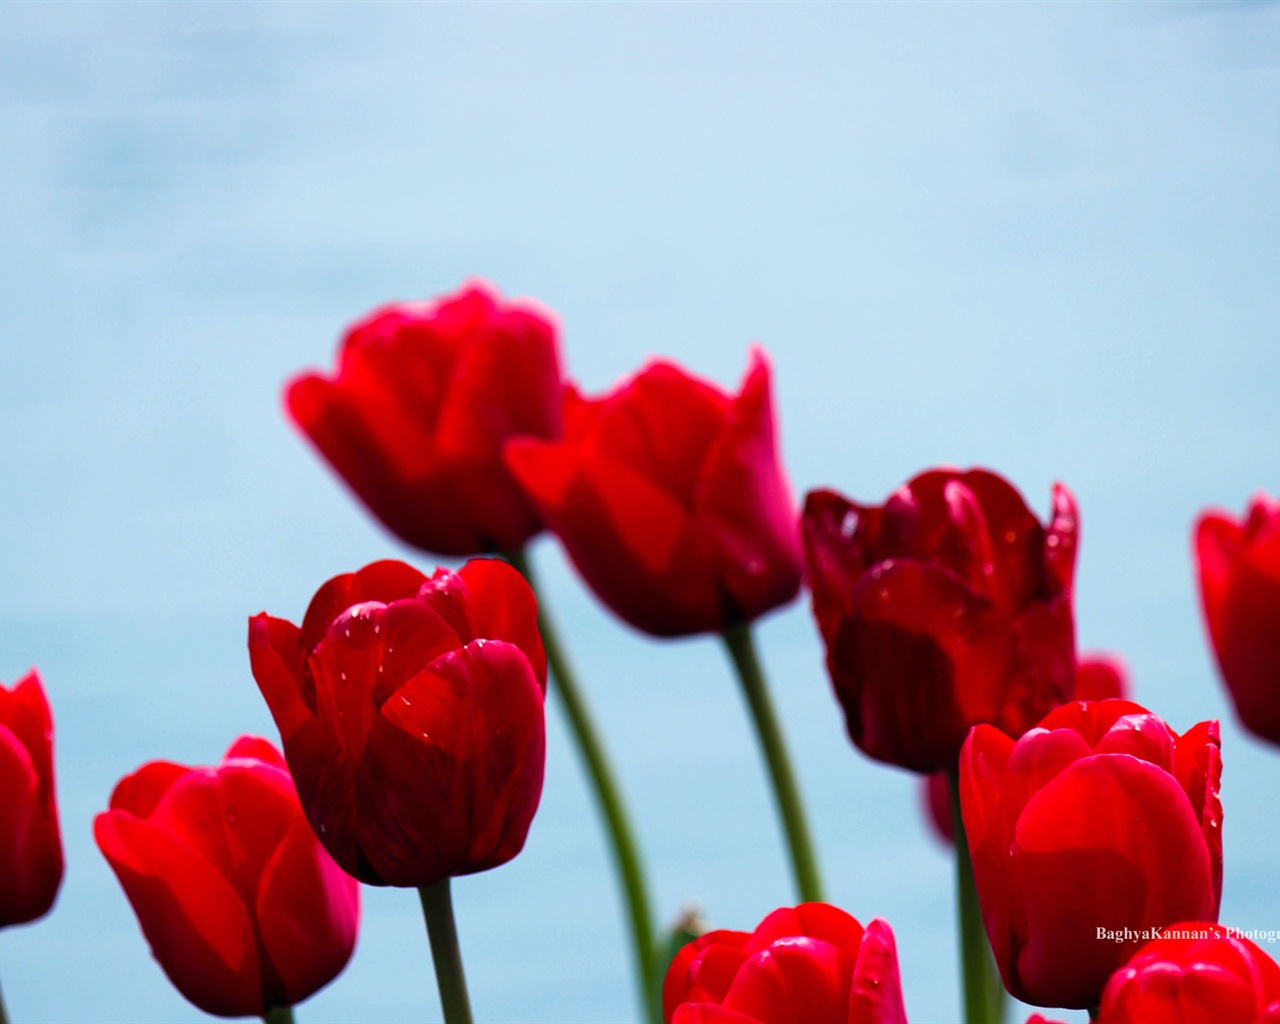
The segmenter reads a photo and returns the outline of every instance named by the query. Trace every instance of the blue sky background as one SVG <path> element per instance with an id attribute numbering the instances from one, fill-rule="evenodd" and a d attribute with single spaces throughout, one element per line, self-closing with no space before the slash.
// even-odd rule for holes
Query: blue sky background
<path id="1" fill-rule="evenodd" d="M 1255 489 L 1276 491 L 1280 410 L 1280 10 L 1275 3 L 1084 4 L 11 4 L 0 5 L 0 581 L 0 681 L 38 665 L 54 706 L 68 877 L 53 916 L 0 934 L 0 981 L 15 1022 L 201 1020 L 162 977 L 90 833 L 116 779 L 155 757 L 209 764 L 240 731 L 276 735 L 247 668 L 246 617 L 263 609 L 296 620 L 322 580 L 385 556 L 425 563 L 370 521 L 282 418 L 280 385 L 302 367 L 330 365 L 342 327 L 380 302 L 442 294 L 475 274 L 560 312 L 569 373 L 595 391 L 660 353 L 728 386 L 739 381 L 753 338 L 772 352 L 785 455 L 796 494 L 826 484 L 872 502 L 931 464 L 989 465 L 1013 479 L 1043 516 L 1054 479 L 1073 487 L 1083 511 L 1077 614 L 1081 646 L 1123 652 L 1140 698 L 1181 730 L 1206 717 L 1224 718 L 1225 923 L 1280 930 L 1275 805 L 1280 753 L 1244 736 L 1231 719 L 1199 623 L 1188 543 L 1193 516 L 1207 504 L 1239 510 Z M 793 896 L 753 740 L 722 653 L 710 639 L 656 644 L 625 630 L 586 597 L 551 540 L 534 554 L 634 803 L 665 920 L 696 898 L 718 926 L 747 928 Z M 957 1021 L 950 862 L 921 826 L 913 778 L 865 760 L 845 739 L 806 604 L 798 603 L 762 623 L 760 642 L 809 800 L 832 900 L 862 919 L 886 916 L 898 937 L 908 1012 L 914 1023 Z M 454 885 L 476 1012 L 483 1022 L 623 1022 L 634 1016 L 625 938 L 595 816 L 553 706 L 546 793 L 524 854 L 502 869 Z M 424 933 L 412 893 L 366 889 L 364 931 L 347 974 L 298 1010 L 299 1022 L 439 1019 Z"/>

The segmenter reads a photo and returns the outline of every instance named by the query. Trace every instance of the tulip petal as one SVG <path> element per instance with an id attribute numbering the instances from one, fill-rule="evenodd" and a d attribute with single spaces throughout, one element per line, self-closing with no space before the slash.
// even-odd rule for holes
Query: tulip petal
<path id="1" fill-rule="evenodd" d="M 298 808 L 295 790 L 287 771 L 257 761 L 233 760 L 217 768 L 193 768 L 174 781 L 159 801 L 147 822 L 182 841 L 221 873 L 247 907 L 253 907 L 263 867 L 274 854 Z M 236 819 L 250 808 L 256 820 L 247 828 Z"/>
<path id="2" fill-rule="evenodd" d="M 738 396 L 731 402 L 727 418 L 705 459 L 693 500 L 694 514 L 709 541 L 721 583 L 736 604 L 742 621 L 749 621 L 796 596 L 801 579 L 801 553 L 797 518 L 779 456 L 767 358 L 762 348 L 752 346 L 749 367 Z"/>
<path id="3" fill-rule="evenodd" d="M 1209 851 L 1214 880 L 1215 916 L 1221 898 L 1223 862 L 1222 842 L 1223 810 L 1219 794 L 1222 768 L 1219 722 L 1215 720 L 1198 723 L 1177 740 L 1175 774 L 1188 797 L 1194 813 L 1198 815 Z"/>
<path id="4" fill-rule="evenodd" d="M 973 727 L 962 749 L 959 764 L 959 781 L 961 812 L 985 929 L 1006 988 L 1010 986 L 1011 908 L 1012 897 L 1007 870 L 1007 860 L 1013 827 L 1002 807 L 1002 792 L 1005 776 L 1015 741 L 994 727 L 985 724 Z"/>
<path id="5" fill-rule="evenodd" d="M 175 782 L 191 771 L 189 767 L 165 761 L 155 761 L 145 765 L 136 772 L 122 779 L 115 788 L 109 802 L 110 809 L 124 811 L 139 819 L 149 818 L 161 800 Z"/>
<path id="6" fill-rule="evenodd" d="M 460 348 L 438 410 L 434 442 L 443 459 L 487 463 L 505 475 L 500 460 L 502 442 L 509 437 L 522 435 L 549 438 L 558 437 L 562 433 L 561 404 L 547 401 L 545 396 L 559 394 L 561 383 L 555 328 L 548 318 L 518 308 L 500 314 L 491 306 L 488 323 L 475 325 L 470 343 Z"/>
<path id="7" fill-rule="evenodd" d="M 41 800 L 41 781 L 28 750 L 6 726 L 0 726 L 0 836 L 0 927 L 34 920 L 47 912 L 53 903 L 62 878 L 63 860 L 56 813 Z"/>
<path id="8" fill-rule="evenodd" d="M 1137 944 L 1098 941 L 1097 927 L 1141 930 L 1184 919 L 1209 920 L 1214 912 L 1209 856 L 1200 827 L 1181 788 L 1170 775 L 1147 762 L 1125 755 L 1099 755 L 1073 763 L 1029 800 L 1018 821 L 1010 866 L 1025 925 L 1025 946 L 1011 950 L 1015 961 L 1013 994 L 1040 1005 L 1080 1008 L 1096 1005 L 1107 979 Z"/>
<path id="9" fill-rule="evenodd" d="M 1077 666 L 1074 700 L 1083 701 L 1097 701 L 1116 698 L 1126 698 L 1128 689 L 1128 671 L 1122 659 L 1114 655 L 1094 654 L 1080 657 Z"/>
<path id="10" fill-rule="evenodd" d="M 256 915 L 265 953 L 282 985 L 281 1000 L 286 1006 L 301 1001 L 336 977 L 347 964 L 355 945 L 359 919 L 359 882 L 340 869 L 318 844 L 304 818 L 295 812 L 288 832 L 264 866 L 256 898 Z"/>
<path id="11" fill-rule="evenodd" d="M 895 939 L 889 923 L 878 917 L 868 923 L 861 941 L 853 974 L 847 1024 L 907 1024 L 900 979 Z"/>
<path id="12" fill-rule="evenodd" d="M 53 725 L 49 705 L 38 673 L 33 668 L 10 691 L 0 684 L 0 725 L 8 728 L 28 752 L 41 787 L 41 800 L 53 806 L 54 771 L 52 749 Z"/>
<path id="13" fill-rule="evenodd" d="M 875 508 L 866 509 L 856 505 L 834 491 L 820 490 L 807 493 L 801 520 L 801 529 L 809 588 L 813 597 L 813 610 L 829 654 L 835 644 L 842 620 L 852 612 L 852 598 L 855 582 L 871 565 L 871 540 L 877 533 L 882 510 Z"/>
<path id="14" fill-rule="evenodd" d="M 786 907 L 775 910 L 764 919 L 751 934 L 744 948 L 750 954 L 769 947 L 777 940 L 795 936 L 807 936 L 823 940 L 841 949 L 853 950 L 858 948 L 863 936 L 863 929 L 856 919 L 844 911 L 829 904 L 812 902 L 792 908 Z"/>
<path id="15" fill-rule="evenodd" d="M 335 619 L 355 605 L 376 602 L 387 605 L 397 601 L 415 597 L 427 579 L 425 575 L 405 563 L 393 560 L 383 560 L 368 565 L 354 573 L 342 574 L 329 580 L 319 589 L 309 605 L 302 623 L 299 641 L 304 651 L 313 651 L 325 637 Z"/>
<path id="16" fill-rule="evenodd" d="M 776 940 L 766 948 L 752 955 L 742 964 L 724 1001 L 723 1006 L 768 1024 L 846 1024 L 849 1007 L 849 990 L 853 964 L 851 957 L 832 944 L 807 936 L 795 936 Z"/>
<path id="17" fill-rule="evenodd" d="M 671 1019 L 671 1024 L 772 1024 L 772 1022 L 762 1022 L 757 1019 L 712 1003 L 686 1003 L 677 1007 Z"/>
<path id="18" fill-rule="evenodd" d="M 99 814 L 95 821 L 95 838 L 124 889 L 157 960 L 175 986 L 202 1011 L 222 1016 L 260 1016 L 264 1011 L 256 942 L 248 911 L 235 890 L 215 867 L 177 838 L 120 810 Z"/>
<path id="19" fill-rule="evenodd" d="M 646 480 L 660 482 L 662 489 L 684 508 L 692 509 L 707 454 L 719 435 L 731 404 L 729 398 L 717 387 L 694 376 L 675 364 L 655 359 L 606 397 L 591 403 L 592 418 L 585 443 L 603 459 L 620 464 Z"/>
<path id="20" fill-rule="evenodd" d="M 248 642 L 252 674 L 281 734 L 283 743 L 288 747 L 288 737 L 307 722 L 315 719 L 315 690 L 304 676 L 305 656 L 301 646 L 299 629 L 288 621 L 270 617 L 264 612 L 250 619 Z"/>
<path id="21" fill-rule="evenodd" d="M 494 559 L 471 559 L 459 571 L 438 570 L 422 587 L 419 597 L 433 607 L 452 627 L 464 644 L 476 639 L 494 639 L 513 643 L 525 653 L 544 692 L 546 685 L 546 657 L 538 627 L 537 602 L 533 592 L 519 572 L 506 562 Z"/>
<path id="22" fill-rule="evenodd" d="M 666 636 L 723 629 L 725 621 L 722 597 L 714 573 L 712 555 L 689 510 L 661 488 L 627 466 L 595 451 L 564 446 L 524 443 L 508 447 L 511 469 L 538 504 L 549 526 L 557 533 L 578 570 L 598 597 L 630 624 L 653 635 Z M 548 503 L 552 495 L 560 496 L 557 505 Z"/>
<path id="23" fill-rule="evenodd" d="M 503 864 L 521 850 L 540 797 L 545 757 L 542 692 L 521 649 L 502 641 L 479 640 L 438 659 L 398 690 L 377 715 L 355 780 L 362 852 L 382 884 L 417 887 L 434 884 L 447 875 L 467 874 Z"/>
<path id="24" fill-rule="evenodd" d="M 273 744 L 263 738 L 246 735 L 242 735 L 236 739 L 228 749 L 222 761 L 223 765 L 232 760 L 247 760 L 261 762 L 287 772 L 287 765 L 282 755 Z"/>
<path id="25" fill-rule="evenodd" d="M 722 1001 L 746 955 L 745 945 L 750 936 L 745 932 L 721 929 L 708 932 L 682 947 L 670 964 L 663 984 L 663 1001 L 664 1017 L 670 1019 L 675 1007 L 682 1003 L 710 999 L 718 1002 Z"/>
<path id="26" fill-rule="evenodd" d="M 376 601 L 353 605 L 336 616 L 306 661 L 306 672 L 314 683 L 318 717 L 337 740 L 352 763 L 360 762 L 376 710 L 412 678 L 421 668 L 460 646 L 460 640 L 434 608 L 416 598 L 400 600 L 384 605 Z"/>
<path id="27" fill-rule="evenodd" d="M 1280 527 L 1258 538 L 1223 517 L 1211 514 L 1202 518 L 1197 526 L 1196 545 L 1200 570 L 1202 603 L 1218 663 L 1240 718 L 1252 733 L 1280 743 L 1280 702 L 1275 698 L 1280 689 L 1280 584 Z"/>
<path id="28" fill-rule="evenodd" d="M 832 655 L 833 679 L 845 711 L 850 736 L 870 755 L 923 773 L 951 767 L 971 722 L 996 719 L 1002 710 L 1000 688 L 1007 676 L 1010 648 L 1005 620 L 993 613 L 990 604 L 946 571 L 914 562 L 891 562 L 878 566 L 860 578 L 854 589 L 852 614 L 845 620 Z"/>

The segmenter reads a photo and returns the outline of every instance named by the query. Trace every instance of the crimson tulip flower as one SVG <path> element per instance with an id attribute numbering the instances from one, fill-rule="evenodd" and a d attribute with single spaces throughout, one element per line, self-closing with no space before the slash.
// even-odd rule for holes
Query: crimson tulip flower
<path id="1" fill-rule="evenodd" d="M 1218 794 L 1221 765 L 1217 722 L 1201 722 L 1179 737 L 1158 716 L 1127 700 L 1074 702 L 1058 708 L 1016 742 L 994 726 L 976 726 L 965 744 L 959 767 L 962 811 L 985 928 L 1006 988 L 1017 998 L 1037 1005 L 1079 1008 L 1096 1006 L 1106 981 L 1134 949 L 1142 932 L 1184 919 L 1217 920 L 1222 878 L 1222 812 Z"/>
<path id="2" fill-rule="evenodd" d="M 525 435 L 554 440 L 562 432 L 562 386 L 556 323 L 550 313 L 528 302 L 506 303 L 488 283 L 476 281 L 435 302 L 395 304 L 378 309 L 350 328 L 342 342 L 337 368 L 331 377 L 307 372 L 287 385 L 287 407 L 292 419 L 374 515 L 405 542 L 427 551 L 448 555 L 471 555 L 519 548 L 543 527 L 540 519 L 501 461 L 502 446 L 509 437 Z"/>
<path id="3" fill-rule="evenodd" d="M 62 878 L 64 865 L 54 780 L 52 715 L 38 674 L 34 669 L 10 689 L 0 684 L 0 927 L 30 922 L 45 915 L 53 906 Z"/>
<path id="4" fill-rule="evenodd" d="M 1110 979 L 1103 994 L 1098 1020 L 1103 1024 L 1278 1024 L 1280 1020 L 1280 967 L 1253 942 L 1230 929 L 1205 922 L 1179 922 L 1164 929 L 1162 934 L 1143 945 Z"/>
<path id="5" fill-rule="evenodd" d="M 1260 737 L 1280 744 L 1280 501 L 1261 494 L 1254 498 L 1243 521 L 1221 512 L 1208 512 L 1201 516 L 1194 532 L 1204 615 L 1221 674 L 1226 683 L 1239 716 L 1246 728 Z"/>
<path id="6" fill-rule="evenodd" d="M 96 816 L 95 840 L 122 885 L 155 956 L 172 983 L 199 1009 L 221 1016 L 258 1016 L 302 1001 L 331 981 L 346 966 L 355 945 L 359 916 L 359 885 L 336 865 L 312 835 L 282 756 L 267 740 L 241 736 L 216 767 L 193 768 L 162 761 L 150 762 L 117 784 L 108 811 Z"/>
<path id="7" fill-rule="evenodd" d="M 885 920 L 876 917 L 864 928 L 850 915 L 829 904 L 808 903 L 771 912 L 751 933 L 726 930 L 711 931 L 682 948 L 669 966 L 663 989 L 663 1011 L 668 1024 L 906 1024 L 893 931 Z"/>
<path id="8" fill-rule="evenodd" d="M 505 863 L 521 850 L 541 795 L 545 755 L 543 704 L 547 668 L 531 590 L 516 570 L 497 560 L 472 560 L 456 573 L 441 569 L 429 578 L 402 562 L 382 561 L 329 581 L 315 595 L 300 627 L 262 613 L 250 620 L 249 643 L 253 673 L 280 730 L 285 753 L 307 816 L 321 842 L 345 870 L 369 884 L 422 887 Z"/>
<path id="9" fill-rule="evenodd" d="M 1096 653 L 1081 656 L 1077 664 L 1075 682 L 1075 695 L 1078 700 L 1095 701 L 1113 698 L 1127 698 L 1129 694 L 1128 671 L 1123 661 L 1115 655 Z M 949 846 L 953 840 L 951 821 L 950 786 L 946 772 L 936 772 L 921 781 L 923 802 L 927 818 L 936 836 Z"/>
<path id="10" fill-rule="evenodd" d="M 991 723 L 1015 738 L 1072 695 L 1075 673 L 1072 583 L 1079 522 L 1074 498 L 1064 486 L 1054 485 L 1052 521 L 1042 527 L 1011 484 L 990 471 L 937 469 L 915 477 L 880 506 L 861 506 L 827 489 L 808 494 L 801 523 L 814 611 L 826 649 L 827 666 L 853 742 L 872 758 L 920 772 L 954 771 L 961 745 L 973 724 Z"/>
<path id="11" fill-rule="evenodd" d="M 563 441 L 514 440 L 507 445 L 507 463 L 565 548 L 581 575 L 602 601 L 632 626 L 659 637 L 719 631 L 751 621 L 796 596 L 800 581 L 800 556 L 795 515 L 778 453 L 767 358 L 755 347 L 739 394 L 730 395 L 670 362 L 654 361 L 603 397 L 586 398 L 570 385 L 567 394 Z"/>

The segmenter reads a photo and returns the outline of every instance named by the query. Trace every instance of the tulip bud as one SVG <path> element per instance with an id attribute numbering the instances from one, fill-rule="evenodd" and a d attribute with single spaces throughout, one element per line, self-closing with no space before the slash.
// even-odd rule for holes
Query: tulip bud
<path id="1" fill-rule="evenodd" d="M 62 879 L 64 865 L 54 781 L 52 715 L 39 677 L 34 669 L 11 689 L 0 685 L 0 927 L 30 922 L 46 914 L 52 907 Z"/>
<path id="2" fill-rule="evenodd" d="M 253 673 L 280 730 L 285 754 L 308 818 L 321 842 L 342 868 L 368 884 L 425 887 L 449 877 L 489 869 L 512 859 L 522 848 L 541 794 L 545 756 L 543 705 L 547 664 L 536 622 L 536 600 L 521 575 L 503 561 L 474 559 L 457 572 L 440 570 L 430 579 L 404 563 L 383 561 L 328 581 L 314 597 L 300 626 L 261 614 L 250 620 L 249 643 Z"/>
<path id="3" fill-rule="evenodd" d="M 191 768 L 163 761 L 151 762 L 120 782 L 111 796 L 110 809 L 95 819 L 95 838 L 126 893 L 154 955 L 174 986 L 199 1009 L 221 1016 L 262 1016 L 274 1008 L 295 1005 L 326 985 L 344 968 L 354 950 L 359 918 L 359 885 L 339 869 L 313 837 L 281 755 L 266 740 L 241 736 L 215 768 Z"/>
<path id="4" fill-rule="evenodd" d="M 1075 500 L 1065 487 L 1055 486 L 1053 519 L 1042 527 L 1012 485 L 990 471 L 942 469 L 918 475 L 881 506 L 859 506 L 831 491 L 815 491 L 807 496 L 802 525 L 814 613 L 826 647 L 827 666 L 853 742 L 872 758 L 920 772 L 954 771 L 960 748 L 971 726 L 989 722 L 1014 738 L 1072 695 L 1075 673 L 1072 583 L 1078 528 Z"/>
<path id="5" fill-rule="evenodd" d="M 557 439 L 562 431 L 562 388 L 556 325 L 551 314 L 529 303 L 507 303 L 485 282 L 470 282 L 457 293 L 429 303 L 391 305 L 375 311 L 347 331 L 333 375 L 303 374 L 287 385 L 288 414 L 366 506 L 392 533 L 422 550 L 447 555 L 473 555 L 519 548 L 542 528 L 542 522 L 501 461 L 502 444 L 513 435 Z"/>
<path id="6" fill-rule="evenodd" d="M 1181 919 L 1217 920 L 1222 880 L 1222 811 L 1218 796 L 1221 767 L 1217 722 L 1202 722 L 1179 737 L 1156 715 L 1126 700 L 1074 702 L 1054 711 L 1016 742 L 992 726 L 976 726 L 965 745 L 959 762 L 962 812 L 985 927 L 1006 988 L 1017 998 L 1036 1005 L 1075 1008 L 1096 1007 L 1106 981 L 1151 930 Z"/>

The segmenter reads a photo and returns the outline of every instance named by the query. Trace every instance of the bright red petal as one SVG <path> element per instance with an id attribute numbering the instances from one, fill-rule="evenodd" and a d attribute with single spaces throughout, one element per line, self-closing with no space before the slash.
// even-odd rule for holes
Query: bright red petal
<path id="1" fill-rule="evenodd" d="M 291 1005 L 302 1001 L 336 977 L 349 960 L 356 941 L 359 919 L 359 883 L 336 865 L 318 843 L 295 801 L 288 831 L 261 873 L 255 908 L 264 950 L 283 988 L 283 1001 Z"/>
<path id="2" fill-rule="evenodd" d="M 264 1011 L 257 945 L 248 911 L 235 890 L 215 868 L 175 837 L 122 811 L 108 811 L 95 819 L 95 838 L 122 885 L 155 956 L 174 985 L 201 1010 L 221 1016 L 260 1016 Z"/>
<path id="3" fill-rule="evenodd" d="M 1181 788 L 1169 774 L 1144 761 L 1125 755 L 1100 755 L 1075 762 L 1031 798 L 1018 820 L 1010 868 L 1020 900 L 1021 949 L 1014 948 L 1014 995 L 1037 1004 L 1077 1008 L 1097 1005 L 1106 981 L 1137 944 L 1098 942 L 1097 928 L 1142 930 L 1186 919 L 1210 919 L 1215 911 L 1209 856 L 1199 824 Z"/>
<path id="4" fill-rule="evenodd" d="M 881 918 L 875 918 L 867 925 L 857 956 L 852 982 L 848 1019 L 848 1024 L 907 1024 L 894 936 L 890 925 Z"/>

